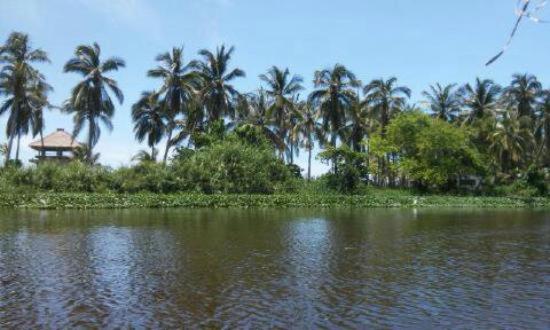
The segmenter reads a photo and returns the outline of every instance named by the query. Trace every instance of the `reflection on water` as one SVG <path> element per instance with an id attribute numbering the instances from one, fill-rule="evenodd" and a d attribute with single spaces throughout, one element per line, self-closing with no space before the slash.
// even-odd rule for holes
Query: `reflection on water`
<path id="1" fill-rule="evenodd" d="M 550 214 L 544 211 L 374 210 L 126 210 L 118 211 L 0 211 L 0 328 L 131 327 L 197 327 L 306 328 L 329 327 L 352 328 L 371 326 L 389 327 L 546 328 L 550 323 Z"/>

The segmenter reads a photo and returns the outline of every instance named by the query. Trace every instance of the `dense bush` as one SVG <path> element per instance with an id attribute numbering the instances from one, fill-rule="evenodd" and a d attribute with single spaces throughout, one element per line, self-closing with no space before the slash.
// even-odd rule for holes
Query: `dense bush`
<path id="1" fill-rule="evenodd" d="M 44 163 L 34 167 L 17 167 L 9 166 L 3 169 L 1 173 L 1 181 L 4 185 L 42 190 L 62 192 L 100 192 L 108 190 L 111 186 L 112 174 L 108 168 L 97 166 L 90 166 L 80 162 L 77 161 L 62 165 L 54 163 Z"/>
<path id="2" fill-rule="evenodd" d="M 169 193 L 181 190 L 181 184 L 179 184 L 173 171 L 169 168 L 161 164 L 148 161 L 137 164 L 138 165 L 131 167 L 122 167 L 114 171 L 112 176 L 111 189 L 118 192 L 124 192 L 131 193 L 142 192 Z"/>
<path id="3" fill-rule="evenodd" d="M 188 158 L 173 163 L 174 172 L 183 186 L 184 190 L 188 190 L 207 193 L 272 193 L 278 190 L 289 188 L 292 179 L 292 175 L 282 161 L 275 156 L 272 150 L 266 147 L 253 145 L 242 141 L 236 137 L 232 137 L 214 143 L 209 147 L 196 152 Z"/>

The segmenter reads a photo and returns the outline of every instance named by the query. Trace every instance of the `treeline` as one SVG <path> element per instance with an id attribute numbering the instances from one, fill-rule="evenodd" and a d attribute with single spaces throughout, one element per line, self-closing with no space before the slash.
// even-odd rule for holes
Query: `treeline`
<path id="1" fill-rule="evenodd" d="M 491 80 L 478 78 L 474 83 L 445 85 L 435 84 L 422 93 L 424 101 L 418 104 L 410 104 L 411 89 L 399 85 L 396 78 L 376 79 L 364 84 L 348 68 L 340 64 L 313 73 L 313 92 L 303 98 L 304 80 L 287 69 L 273 66 L 260 76 L 263 87 L 251 93 L 239 92 L 232 83 L 245 75 L 244 70 L 230 66 L 234 48 L 222 46 L 213 51 L 201 50 L 197 59 L 185 60 L 182 47 L 157 55 L 158 66 L 147 71 L 147 76 L 158 81 L 156 90 L 146 91 L 132 106 L 132 118 L 136 140 L 147 143 L 150 151 L 142 151 L 138 157 L 143 161 L 155 162 L 159 152 L 164 165 L 168 165 L 169 155 L 179 160 L 224 142 L 224 136 L 245 132 L 254 132 L 247 139 L 265 139 L 279 160 L 288 164 L 288 169 L 295 172 L 294 157 L 302 150 L 308 153 L 307 180 L 311 178 L 312 149 L 318 145 L 323 151 L 317 156 L 332 165 L 331 172 L 324 179 L 328 185 L 343 191 L 354 191 L 360 185 L 397 186 L 452 190 L 461 186 L 461 181 L 482 179 L 484 187 L 515 184 L 542 194 L 546 192 L 550 154 L 550 94 L 534 75 L 514 74 L 509 85 L 501 86 Z M 52 106 L 48 101 L 48 94 L 52 89 L 42 74 L 34 67 L 35 63 L 48 62 L 46 51 L 32 48 L 26 34 L 12 33 L 0 50 L 0 91 L 4 97 L 0 110 L 0 115 L 8 115 L 6 131 L 8 142 L 4 149 L 7 164 L 19 161 L 19 139 L 24 135 L 42 136 L 44 121 L 43 110 Z M 88 131 L 84 158 L 90 164 L 97 158 L 93 150 L 101 134 L 101 126 L 111 129 L 116 102 L 123 103 L 123 92 L 108 74 L 125 66 L 125 61 L 117 57 L 103 59 L 99 44 L 77 46 L 73 57 L 64 66 L 64 71 L 82 76 L 65 103 L 56 107 L 73 116 L 75 136 L 83 130 Z M 221 170 L 214 167 L 208 175 L 215 176 Z M 16 141 L 15 155 L 12 159 L 14 141 Z M 164 138 L 166 145 L 158 146 Z"/>

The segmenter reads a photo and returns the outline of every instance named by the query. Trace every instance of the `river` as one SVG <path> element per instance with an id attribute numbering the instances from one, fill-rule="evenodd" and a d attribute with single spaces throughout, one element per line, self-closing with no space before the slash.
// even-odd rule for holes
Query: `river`
<path id="1" fill-rule="evenodd" d="M 129 210 L 57 211 L 0 211 L 0 328 L 71 328 L 75 327 L 140 328 L 194 327 L 199 328 L 361 328 L 370 327 L 427 328 L 431 327 L 544 329 L 550 327 L 550 212 L 531 210 L 344 209 L 340 210 L 277 209 L 155 210 Z"/>

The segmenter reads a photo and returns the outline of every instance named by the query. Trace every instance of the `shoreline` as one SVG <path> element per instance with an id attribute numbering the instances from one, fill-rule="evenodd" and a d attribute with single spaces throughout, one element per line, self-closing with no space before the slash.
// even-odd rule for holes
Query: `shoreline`
<path id="1" fill-rule="evenodd" d="M 383 194 L 347 195 L 284 194 L 264 195 L 222 194 L 194 194 L 190 193 L 168 194 L 142 193 L 129 194 L 107 193 L 73 193 L 35 192 L 33 193 L 0 193 L 0 208 L 7 209 L 117 209 L 140 208 L 246 208 L 250 207 L 299 208 L 336 208 L 343 207 L 366 208 L 428 208 L 432 207 L 477 208 L 550 208 L 550 197 L 504 197 L 436 195 L 384 196 Z"/>

